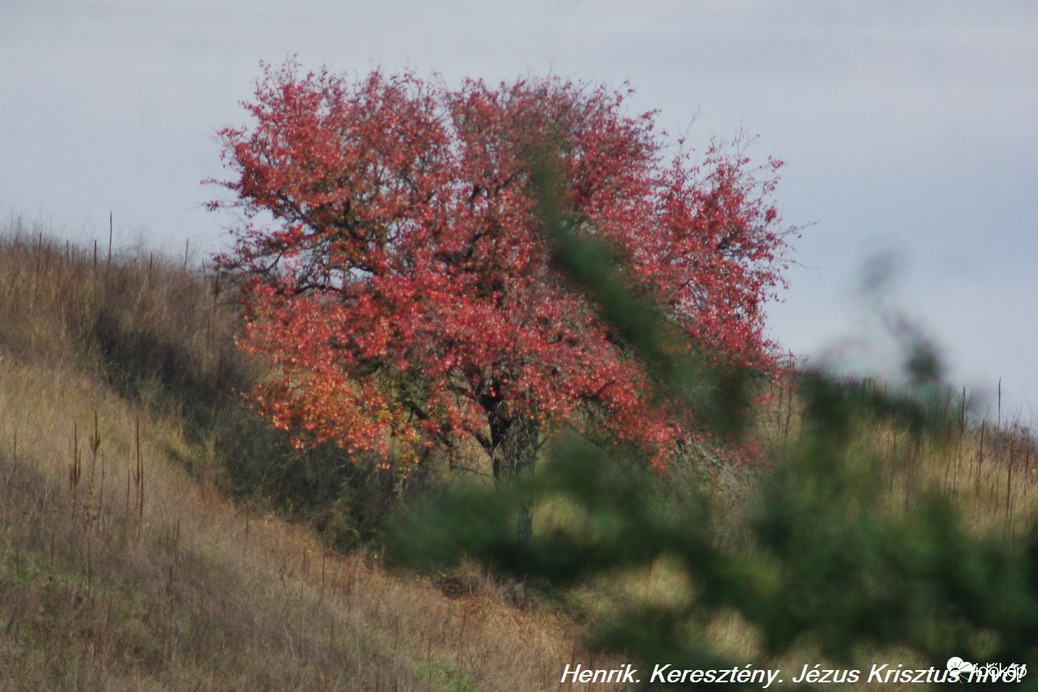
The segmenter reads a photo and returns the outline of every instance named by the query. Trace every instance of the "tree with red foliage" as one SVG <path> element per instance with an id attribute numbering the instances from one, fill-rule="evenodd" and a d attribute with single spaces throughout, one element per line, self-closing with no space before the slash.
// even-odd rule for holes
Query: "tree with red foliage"
<path id="1" fill-rule="evenodd" d="M 723 361 L 768 372 L 775 364 L 774 346 L 763 336 L 763 303 L 774 295 L 788 246 L 770 202 L 779 161 L 751 170 L 747 158 L 714 145 L 698 165 L 680 145 L 671 157 L 651 114 L 626 116 L 622 108 L 629 94 L 551 78 L 528 78 L 494 88 L 470 79 L 454 90 L 407 74 L 388 76 L 376 71 L 355 83 L 325 70 L 304 74 L 291 62 L 267 69 L 248 108 L 254 126 L 220 131 L 234 199 L 209 205 L 241 209 L 248 222 L 235 232 L 235 249 L 217 257 L 218 267 L 240 279 L 246 314 L 242 348 L 273 363 L 272 375 L 251 394 L 265 415 L 301 443 L 333 441 L 345 449 L 414 464 L 427 451 L 475 438 L 493 461 L 495 476 L 529 462 L 546 432 L 562 423 L 599 424 L 618 440 L 644 446 L 661 465 L 677 441 L 694 434 L 695 422 L 649 399 L 646 374 L 623 339 L 554 265 L 531 192 L 531 157 L 546 146 L 556 153 L 559 191 L 572 232 L 603 240 L 616 253 L 627 277 L 667 310 L 667 319 L 695 344 Z"/>

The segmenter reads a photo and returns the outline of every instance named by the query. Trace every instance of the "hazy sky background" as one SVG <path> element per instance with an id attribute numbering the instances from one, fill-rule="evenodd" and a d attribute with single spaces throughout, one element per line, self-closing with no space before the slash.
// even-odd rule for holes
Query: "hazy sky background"
<path id="1" fill-rule="evenodd" d="M 202 179 L 221 175 L 216 129 L 246 122 L 239 101 L 250 97 L 261 60 L 277 64 L 293 53 L 304 66 L 362 73 L 378 65 L 389 72 L 409 67 L 421 75 L 440 74 L 451 84 L 468 75 L 494 82 L 532 72 L 635 87 L 634 110 L 660 109 L 658 126 L 704 146 L 712 135 L 728 139 L 740 129 L 760 136 L 748 153 L 761 161 L 771 154 L 788 162 L 776 198 L 787 223 L 810 224 L 797 244 L 784 303 L 770 308 L 772 336 L 795 353 L 818 358 L 857 337 L 882 341 L 857 292 L 866 259 L 886 252 L 895 270 L 890 299 L 915 319 L 941 348 L 956 383 L 991 393 L 1003 379 L 1004 409 L 1038 419 L 1038 127 L 1038 4 L 1032 0 L 896 2 L 685 0 L 630 2 L 563 0 L 516 3 L 491 1 L 213 0 L 90 1 L 0 0 L 0 212 L 47 224 L 73 240 L 107 239 L 109 210 L 114 211 L 116 241 L 127 245 L 142 236 L 150 245 L 182 254 L 187 240 L 198 257 L 225 246 L 228 218 L 201 208 L 218 190 L 199 186 Z M 870 349 L 879 366 L 890 363 L 890 352 L 877 345 Z"/>

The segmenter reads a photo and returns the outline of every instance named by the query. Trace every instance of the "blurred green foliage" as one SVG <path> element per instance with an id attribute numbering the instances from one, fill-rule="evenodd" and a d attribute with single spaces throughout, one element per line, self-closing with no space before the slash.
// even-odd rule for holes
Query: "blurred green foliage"
<path id="1" fill-rule="evenodd" d="M 665 563 L 690 586 L 664 600 L 629 600 L 594 624 L 594 645 L 643 664 L 672 663 L 675 668 L 729 667 L 750 662 L 728 660 L 702 635 L 709 622 L 733 611 L 754 631 L 762 657 L 813 650 L 830 661 L 851 664 L 865 652 L 898 651 L 943 670 L 952 655 L 969 661 L 1038 664 L 1038 521 L 1012 542 L 1001 537 L 981 538 L 965 530 L 957 507 L 933 490 L 920 490 L 905 513 L 888 511 L 878 458 L 854 443 L 856 426 L 889 423 L 917 438 L 946 436 L 952 428 L 949 407 L 934 392 L 935 360 L 922 341 L 911 354 L 914 388 L 894 394 L 813 371 L 802 375 L 796 387 L 805 408 L 806 429 L 800 440 L 768 454 L 744 537 L 734 542 L 719 535 L 717 511 L 705 494 L 665 492 L 668 480 L 652 472 L 639 452 L 594 441 L 571 430 L 556 436 L 536 470 L 504 483 L 460 488 L 427 501 L 404 516 L 391 536 L 390 555 L 417 566 L 449 565 L 472 556 L 497 571 L 557 587 L 591 583 L 597 578 Z M 744 428 L 745 376 L 715 370 L 685 351 L 669 347 L 675 337 L 657 311 L 623 281 L 606 246 L 571 234 L 555 195 L 549 166 L 535 179 L 541 214 L 561 265 L 628 339 L 655 379 L 659 396 L 692 408 L 710 429 L 734 435 Z M 522 511 L 548 503 L 565 504 L 572 520 L 541 527 L 528 537 L 511 530 Z"/>

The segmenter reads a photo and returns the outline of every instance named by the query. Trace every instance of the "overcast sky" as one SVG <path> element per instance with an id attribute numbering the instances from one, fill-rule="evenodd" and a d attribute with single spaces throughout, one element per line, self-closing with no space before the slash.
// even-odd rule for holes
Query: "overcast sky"
<path id="1" fill-rule="evenodd" d="M 246 122 L 239 102 L 250 97 L 262 60 L 276 64 L 295 53 L 302 65 L 362 74 L 373 67 L 441 74 L 451 84 L 466 75 L 496 81 L 550 72 L 619 87 L 626 79 L 637 91 L 634 110 L 659 109 L 658 126 L 702 145 L 713 136 L 729 138 L 739 130 L 760 136 L 748 153 L 761 161 L 771 154 L 788 162 L 775 198 L 787 223 L 808 225 L 796 249 L 784 303 L 769 310 L 772 335 L 790 351 L 816 359 L 861 336 L 878 343 L 876 322 L 863 311 L 858 289 L 866 259 L 885 254 L 894 270 L 890 300 L 916 320 L 940 347 L 956 383 L 991 393 L 1002 377 L 1005 406 L 1034 421 L 1038 413 L 1038 127 L 1038 4 L 1032 0 L 895 2 L 684 0 L 629 2 L 565 0 L 522 1 L 184 0 L 92 1 L 0 0 L 0 211 L 48 224 L 73 239 L 107 238 L 109 210 L 114 211 L 116 240 L 128 244 L 141 235 L 153 246 L 183 253 L 186 241 L 200 254 L 224 247 L 228 217 L 207 213 L 201 205 L 217 192 L 198 183 L 221 173 L 215 130 Z M 881 363 L 890 355 L 877 345 L 872 352 Z"/>

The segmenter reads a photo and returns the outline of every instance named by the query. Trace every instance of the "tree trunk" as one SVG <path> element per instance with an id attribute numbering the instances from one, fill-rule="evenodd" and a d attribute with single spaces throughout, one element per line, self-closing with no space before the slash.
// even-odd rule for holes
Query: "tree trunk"
<path id="1" fill-rule="evenodd" d="M 482 404 L 487 411 L 490 431 L 490 448 L 486 450 L 491 458 L 495 483 L 505 482 L 533 468 L 540 442 L 540 429 L 536 423 L 522 416 L 508 416 L 502 401 L 496 398 L 484 397 Z M 532 507 L 523 505 L 515 526 L 516 536 L 522 542 L 528 541 L 532 533 Z"/>

